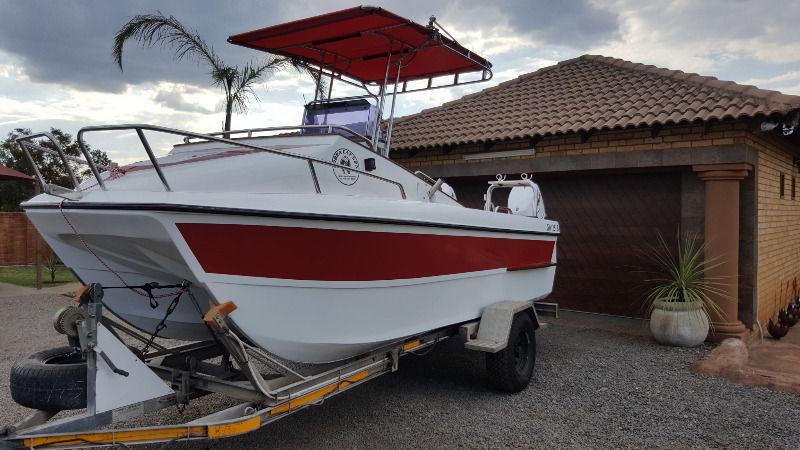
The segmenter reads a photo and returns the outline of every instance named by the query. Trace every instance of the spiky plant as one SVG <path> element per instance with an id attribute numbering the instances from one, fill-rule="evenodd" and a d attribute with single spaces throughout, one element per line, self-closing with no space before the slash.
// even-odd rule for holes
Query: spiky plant
<path id="1" fill-rule="evenodd" d="M 706 273 L 724 263 L 719 257 L 705 258 L 706 244 L 693 234 L 678 238 L 677 247 L 673 250 L 659 233 L 658 238 L 658 244 L 650 249 L 648 256 L 654 267 L 653 278 L 646 281 L 653 284 L 646 297 L 646 304 L 648 308 L 648 316 L 659 302 L 674 303 L 689 303 L 698 304 L 703 312 L 708 317 L 711 313 L 720 314 L 722 311 L 710 297 L 712 295 L 728 298 L 723 288 L 726 284 L 725 280 L 719 277 L 709 277 Z"/>
<path id="2" fill-rule="evenodd" d="M 173 16 L 166 16 L 158 11 L 154 14 L 137 15 L 128 21 L 115 35 L 112 54 L 116 64 L 123 70 L 123 52 L 126 42 L 132 39 L 138 42 L 140 46 L 148 48 L 158 44 L 174 49 L 174 58 L 179 61 L 187 58 L 194 59 L 209 66 L 212 84 L 222 89 L 225 96 L 225 119 L 223 131 L 230 131 L 233 112 L 243 113 L 247 111 L 250 101 L 259 100 L 252 88 L 265 76 L 274 71 L 290 67 L 306 72 L 315 80 L 320 97 L 325 92 L 326 86 L 319 78 L 319 74 L 294 59 L 272 56 L 258 62 L 249 62 L 243 66 L 227 65 L 201 37 L 196 31 L 185 26 Z"/>

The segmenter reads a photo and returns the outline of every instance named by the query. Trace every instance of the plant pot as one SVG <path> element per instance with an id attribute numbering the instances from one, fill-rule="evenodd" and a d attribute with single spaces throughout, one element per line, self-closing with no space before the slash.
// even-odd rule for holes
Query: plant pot
<path id="1" fill-rule="evenodd" d="M 709 320 L 700 302 L 671 302 L 657 301 L 653 303 L 653 308 L 650 318 L 650 330 L 657 342 L 666 345 L 686 347 L 693 347 L 702 344 L 707 337 L 709 330 Z"/>

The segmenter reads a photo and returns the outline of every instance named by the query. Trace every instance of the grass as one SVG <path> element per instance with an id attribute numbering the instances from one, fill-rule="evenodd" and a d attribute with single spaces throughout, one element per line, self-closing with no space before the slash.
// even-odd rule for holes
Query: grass
<path id="1" fill-rule="evenodd" d="M 6 283 L 28 287 L 35 287 L 35 281 L 36 273 L 35 266 L 11 266 L 9 267 L 0 267 L 0 283 Z M 63 266 L 58 266 L 56 272 L 55 281 L 51 283 L 49 271 L 43 267 L 42 274 L 43 287 L 50 287 L 77 281 L 71 271 Z"/>

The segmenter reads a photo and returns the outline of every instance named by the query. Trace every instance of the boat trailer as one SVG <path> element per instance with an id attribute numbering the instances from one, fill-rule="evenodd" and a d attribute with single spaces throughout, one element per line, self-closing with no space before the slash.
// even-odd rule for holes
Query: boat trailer
<path id="1" fill-rule="evenodd" d="M 59 316 L 73 318 L 71 323 L 56 323 L 57 330 L 66 332 L 71 345 L 83 353 L 86 363 L 86 411 L 80 414 L 52 420 L 60 411 L 38 410 L 17 424 L 0 428 L 0 448 L 67 448 L 162 443 L 230 437 L 250 432 L 382 375 L 397 370 L 401 356 L 416 354 L 447 338 L 461 336 L 467 349 L 486 353 L 489 381 L 498 389 L 514 392 L 527 387 L 535 359 L 534 330 L 540 326 L 533 302 L 500 302 L 486 307 L 480 319 L 412 336 L 366 354 L 307 373 L 246 342 L 228 322 L 227 317 L 236 307 L 234 301 L 212 306 L 202 317 L 215 339 L 166 348 L 103 315 L 103 285 L 90 284 L 75 294 L 80 306 L 67 306 L 83 311 Z M 221 394 L 242 403 L 182 424 L 113 429 L 110 425 L 170 407 L 186 408 L 192 400 L 213 393 Z M 144 354 L 123 342 L 122 334 L 152 346 L 154 350 Z M 521 365 L 518 355 L 521 344 L 526 345 L 528 359 Z M 517 329 L 529 333 L 526 342 L 516 342 Z M 274 374 L 265 374 L 255 363 L 271 369 Z M 147 289 L 166 288 L 155 285 Z"/>

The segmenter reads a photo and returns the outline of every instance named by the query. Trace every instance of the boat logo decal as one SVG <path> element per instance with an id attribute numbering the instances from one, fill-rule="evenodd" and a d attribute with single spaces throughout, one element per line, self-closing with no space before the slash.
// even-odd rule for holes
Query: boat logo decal
<path id="1" fill-rule="evenodd" d="M 332 162 L 335 164 L 342 166 L 350 167 L 357 170 L 360 169 L 358 159 L 353 152 L 346 148 L 340 148 L 333 153 Z M 355 184 L 359 177 L 359 173 L 340 167 L 333 167 L 333 172 L 340 183 L 349 186 Z"/>

